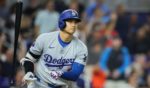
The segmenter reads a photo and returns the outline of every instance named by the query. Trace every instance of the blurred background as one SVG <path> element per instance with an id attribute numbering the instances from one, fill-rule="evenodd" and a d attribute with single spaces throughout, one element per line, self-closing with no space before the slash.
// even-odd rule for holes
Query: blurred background
<path id="1" fill-rule="evenodd" d="M 17 56 L 16 61 L 17 59 L 15 74 L 13 79 L 15 82 L 12 87 L 19 88 L 23 88 L 21 81 L 24 74 L 23 70 L 20 65 L 19 62 L 20 59 L 25 56 L 25 54 L 35 39 L 39 34 L 58 30 L 58 22 L 59 14 L 64 10 L 69 8 L 74 9 L 78 11 L 82 20 L 75 35 L 88 46 L 89 55 L 86 68 L 80 77 L 77 81 L 71 88 L 150 88 L 150 0 L 23 0 L 23 13 L 21 23 Z M 16 0 L 0 0 L 0 88 L 10 88 L 11 75 L 13 71 L 12 65 L 13 63 L 13 56 L 14 36 L 15 10 Z"/>

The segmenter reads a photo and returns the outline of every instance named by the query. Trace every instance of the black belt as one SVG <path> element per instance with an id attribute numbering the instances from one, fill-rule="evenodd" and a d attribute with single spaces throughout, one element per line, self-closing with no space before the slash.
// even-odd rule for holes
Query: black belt
<path id="1" fill-rule="evenodd" d="M 54 88 L 62 88 L 62 86 L 59 86 L 55 85 L 45 82 L 49 87 Z M 36 76 L 37 80 L 37 81 L 41 82 L 41 79 L 40 78 Z"/>

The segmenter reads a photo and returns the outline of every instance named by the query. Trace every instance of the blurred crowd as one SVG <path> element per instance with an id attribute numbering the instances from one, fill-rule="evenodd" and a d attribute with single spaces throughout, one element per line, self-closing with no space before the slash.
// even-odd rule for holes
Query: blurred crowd
<path id="1" fill-rule="evenodd" d="M 12 79 L 13 69 L 13 59 L 15 23 L 15 16 L 16 8 L 15 10 L 16 3 L 12 3 L 9 7 L 7 4 L 6 0 L 0 0 L 0 88 L 10 88 L 11 80 L 14 80 L 13 86 L 16 88 L 23 88 L 21 81 L 24 75 L 23 68 L 20 66 L 19 61 L 22 57 L 24 57 L 29 48 L 32 44 L 37 36 L 42 33 L 45 33 L 54 31 L 59 30 L 58 25 L 59 14 L 64 10 L 69 8 L 77 10 L 82 20 L 75 34 L 74 35 L 76 36 L 87 45 L 89 53 L 87 64 L 85 70 L 75 84 L 73 88 L 150 88 L 150 12 L 137 12 L 127 11 L 126 7 L 123 3 L 119 3 L 115 5 L 115 9 L 112 10 L 105 2 L 105 0 L 41 0 L 27 0 L 28 3 L 24 3 L 22 18 L 21 22 L 20 33 L 18 41 L 17 54 L 15 68 L 15 74 Z"/>

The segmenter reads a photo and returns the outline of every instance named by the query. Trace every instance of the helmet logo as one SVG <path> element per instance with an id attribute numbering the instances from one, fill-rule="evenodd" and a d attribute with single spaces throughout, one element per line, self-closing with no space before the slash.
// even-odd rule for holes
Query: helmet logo
<path id="1" fill-rule="evenodd" d="M 75 11 L 73 9 L 72 11 L 72 15 L 75 16 L 77 15 Z"/>

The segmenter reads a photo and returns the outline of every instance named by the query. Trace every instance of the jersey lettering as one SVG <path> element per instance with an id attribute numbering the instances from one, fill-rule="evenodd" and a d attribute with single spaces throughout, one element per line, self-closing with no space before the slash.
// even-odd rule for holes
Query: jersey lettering
<path id="1" fill-rule="evenodd" d="M 64 66 L 68 66 L 72 64 L 74 62 L 75 58 L 62 58 L 64 57 L 58 58 L 54 58 L 50 55 L 49 54 L 45 54 L 44 56 L 44 60 L 46 64 L 45 65 L 49 67 L 57 67 Z"/>

